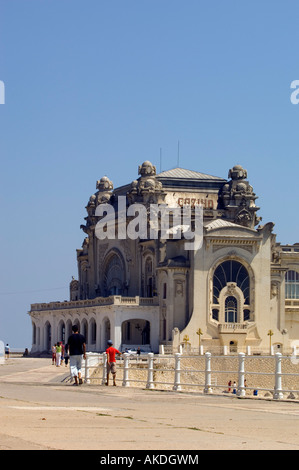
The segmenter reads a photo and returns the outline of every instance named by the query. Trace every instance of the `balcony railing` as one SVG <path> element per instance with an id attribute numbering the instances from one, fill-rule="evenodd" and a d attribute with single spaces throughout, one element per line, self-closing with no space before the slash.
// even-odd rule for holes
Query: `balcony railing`
<path id="1" fill-rule="evenodd" d="M 82 308 L 99 306 L 116 305 L 154 306 L 158 306 L 158 298 L 156 297 L 145 298 L 137 296 L 133 297 L 126 297 L 115 295 L 117 296 L 102 297 L 98 297 L 93 299 L 89 299 L 73 301 L 52 302 L 48 303 L 37 303 L 31 305 L 31 311 L 36 311 L 57 310 L 75 308 Z"/>
<path id="2" fill-rule="evenodd" d="M 228 322 L 226 323 L 222 323 L 218 324 L 218 330 L 220 333 L 223 332 L 236 332 L 240 331 L 245 332 L 248 326 L 246 323 L 232 323 Z"/>

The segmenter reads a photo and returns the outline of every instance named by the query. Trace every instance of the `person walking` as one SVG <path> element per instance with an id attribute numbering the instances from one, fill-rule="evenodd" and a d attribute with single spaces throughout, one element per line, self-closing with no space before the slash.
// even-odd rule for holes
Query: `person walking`
<path id="1" fill-rule="evenodd" d="M 61 365 L 63 365 L 64 358 L 65 352 L 65 346 L 62 341 L 61 343 L 60 341 L 61 349 L 62 347 L 61 358 Z"/>
<path id="2" fill-rule="evenodd" d="M 113 342 L 109 339 L 107 343 L 108 347 L 106 350 L 107 358 L 107 379 L 106 383 L 107 387 L 109 384 L 109 375 L 111 371 L 113 378 L 113 386 L 116 386 L 116 360 L 115 358 L 116 354 L 121 357 L 121 354 L 117 349 L 113 347 Z"/>
<path id="3" fill-rule="evenodd" d="M 62 350 L 61 343 L 58 342 L 56 346 L 56 365 L 58 368 L 61 364 L 61 358 Z"/>
<path id="4" fill-rule="evenodd" d="M 69 359 L 68 349 L 68 345 L 65 346 L 65 350 L 64 357 L 65 367 L 67 367 Z"/>
<path id="5" fill-rule="evenodd" d="M 86 358 L 86 344 L 85 337 L 79 333 L 77 325 L 73 325 L 72 330 L 73 332 L 68 339 L 67 346 L 68 352 L 70 359 L 70 368 L 71 376 L 74 378 L 75 382 L 73 385 L 78 385 L 83 383 L 82 378 L 82 355 L 85 360 Z"/>
<path id="6" fill-rule="evenodd" d="M 57 344 L 56 344 L 52 346 L 52 365 L 55 365 L 56 363 L 56 348 Z"/>
<path id="7" fill-rule="evenodd" d="M 9 344 L 7 343 L 5 347 L 5 358 L 7 359 L 9 358 L 10 350 Z"/>

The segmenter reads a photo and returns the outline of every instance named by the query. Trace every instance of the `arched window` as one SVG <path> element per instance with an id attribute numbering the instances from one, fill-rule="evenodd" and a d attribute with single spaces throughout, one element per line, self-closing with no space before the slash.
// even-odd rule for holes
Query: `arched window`
<path id="1" fill-rule="evenodd" d="M 112 253 L 107 260 L 105 264 L 104 273 L 104 280 L 105 288 L 107 295 L 123 295 L 123 288 L 125 279 L 125 275 L 124 264 L 120 256 L 116 253 Z"/>
<path id="2" fill-rule="evenodd" d="M 91 319 L 90 324 L 91 340 L 91 344 L 96 344 L 96 339 L 97 327 L 96 323 L 94 319 Z"/>
<path id="3" fill-rule="evenodd" d="M 148 297 L 153 297 L 153 263 L 151 258 L 149 256 L 146 260 L 145 265 L 145 296 Z"/>
<path id="4" fill-rule="evenodd" d="M 213 322 L 228 323 L 241 323 L 253 320 L 254 316 L 253 304 L 250 303 L 250 276 L 248 271 L 244 265 L 240 262 L 235 260 L 226 260 L 217 266 L 213 275 L 213 296 L 211 300 L 210 311 L 210 318 Z"/>
<path id="5" fill-rule="evenodd" d="M 238 261 L 231 260 L 227 260 L 220 264 L 216 269 L 213 278 L 213 304 L 219 304 L 219 297 L 221 290 L 230 282 L 234 282 L 242 290 L 244 297 L 244 304 L 249 306 L 250 302 L 250 282 L 249 275 L 246 268 Z"/>
<path id="6" fill-rule="evenodd" d="M 236 323 L 237 321 L 237 299 L 235 298 L 236 297 L 230 296 L 225 299 L 225 322 L 232 323 Z"/>
<path id="7" fill-rule="evenodd" d="M 291 270 L 290 270 L 286 272 L 285 277 L 285 298 L 288 299 L 299 299 L 299 273 L 295 271 Z"/>

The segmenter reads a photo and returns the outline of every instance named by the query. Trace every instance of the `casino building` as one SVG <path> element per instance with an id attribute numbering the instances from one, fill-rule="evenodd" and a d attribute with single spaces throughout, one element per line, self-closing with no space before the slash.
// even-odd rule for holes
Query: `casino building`
<path id="1" fill-rule="evenodd" d="M 156 174 L 156 167 L 146 160 L 138 169 L 138 179 L 124 186 L 113 189 L 113 182 L 105 176 L 96 183 L 96 191 L 87 202 L 85 223 L 81 227 L 85 235 L 81 249 L 77 249 L 78 278 L 70 281 L 70 301 L 32 304 L 29 313 L 32 323 L 32 353 L 50 350 L 52 344 L 66 339 L 70 333 L 72 324 L 77 324 L 86 338 L 88 351 L 103 351 L 109 338 L 119 350 L 139 345 L 156 353 L 163 347 L 173 352 L 186 348 L 196 349 L 200 345 L 205 350 L 234 351 L 269 353 L 270 340 L 273 350 L 290 353 L 293 340 L 299 340 L 299 244 L 283 246 L 276 241 L 272 221 L 262 225 L 258 214 L 257 197 L 247 179 L 247 171 L 238 164 L 228 171 L 228 179 L 179 168 L 173 169 Z M 159 231 L 157 237 L 146 236 L 138 237 L 119 236 L 120 228 L 116 216 L 115 237 L 98 238 L 97 231 L 102 205 L 109 206 L 117 216 L 119 212 L 118 200 L 121 195 L 125 203 L 125 211 L 133 204 L 140 204 L 146 209 L 148 234 L 150 234 L 151 206 L 163 204 L 171 208 L 191 207 L 191 227 L 194 227 L 194 214 L 197 206 L 201 206 L 203 214 L 202 243 L 196 250 L 186 250 L 184 231 L 178 239 L 170 229 L 170 237 L 162 237 Z M 133 216 L 128 215 L 125 223 L 127 227 Z"/>

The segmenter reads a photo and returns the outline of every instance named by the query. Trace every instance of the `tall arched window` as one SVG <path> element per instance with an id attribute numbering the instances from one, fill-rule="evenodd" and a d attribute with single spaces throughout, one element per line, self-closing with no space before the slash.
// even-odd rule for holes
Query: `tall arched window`
<path id="1" fill-rule="evenodd" d="M 253 319 L 252 307 L 250 303 L 250 275 L 246 268 L 241 262 L 234 260 L 226 260 L 217 266 L 213 275 L 213 296 L 210 308 L 210 316 L 211 320 L 222 323 L 235 323 L 249 321 Z"/>
<path id="2" fill-rule="evenodd" d="M 149 257 L 146 259 L 145 266 L 145 296 L 148 297 L 153 297 L 153 262 L 151 257 Z"/>
<path id="3" fill-rule="evenodd" d="M 285 277 L 285 298 L 288 299 L 299 299 L 299 273 L 293 270 L 290 270 L 286 272 Z"/>
<path id="4" fill-rule="evenodd" d="M 219 301 L 219 297 L 221 290 L 230 282 L 234 282 L 242 290 L 244 297 L 244 304 L 249 305 L 250 303 L 250 282 L 249 275 L 246 268 L 238 261 L 231 260 L 227 260 L 220 264 L 216 269 L 213 278 L 213 303 L 218 305 Z"/>
<path id="5" fill-rule="evenodd" d="M 123 295 L 123 289 L 125 278 L 125 272 L 123 260 L 122 261 L 121 256 L 113 252 L 108 258 L 105 263 L 104 272 L 104 282 L 105 290 L 107 295 Z"/>

